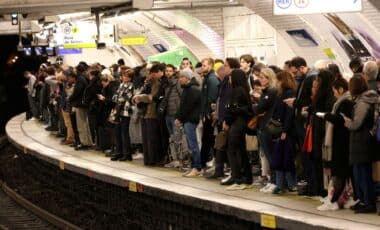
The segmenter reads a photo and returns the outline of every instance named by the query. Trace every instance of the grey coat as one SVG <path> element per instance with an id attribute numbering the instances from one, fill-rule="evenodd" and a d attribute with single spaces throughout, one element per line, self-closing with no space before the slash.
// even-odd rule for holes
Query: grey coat
<path id="1" fill-rule="evenodd" d="M 368 90 L 355 99 L 355 103 L 352 115 L 353 119 L 345 123 L 350 132 L 349 155 L 349 161 L 350 165 L 364 163 L 368 163 L 372 162 L 373 158 L 374 150 L 374 142 L 373 138 L 370 133 L 374 120 L 374 104 L 377 100 L 378 96 L 376 92 L 372 90 Z"/>

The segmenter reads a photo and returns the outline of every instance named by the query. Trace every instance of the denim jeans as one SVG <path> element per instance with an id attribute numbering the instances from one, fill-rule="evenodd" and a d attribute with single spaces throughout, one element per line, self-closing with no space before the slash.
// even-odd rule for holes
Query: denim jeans
<path id="1" fill-rule="evenodd" d="M 192 122 L 187 122 L 185 123 L 184 124 L 184 128 L 187 140 L 188 146 L 192 153 L 192 160 L 191 167 L 196 169 L 201 170 L 201 165 L 200 152 L 197 140 L 196 131 L 197 124 L 191 123 Z"/>
<path id="2" fill-rule="evenodd" d="M 166 126 L 168 130 L 169 134 L 169 135 L 173 135 L 174 134 L 175 122 L 174 124 L 175 118 L 175 117 L 170 115 L 166 115 L 165 118 Z"/>
<path id="3" fill-rule="evenodd" d="M 284 179 L 286 179 L 287 184 L 288 188 L 293 188 L 296 184 L 296 176 L 294 172 L 284 171 L 280 170 L 276 170 L 275 172 L 276 176 L 276 186 L 281 189 L 283 189 L 284 185 Z"/>

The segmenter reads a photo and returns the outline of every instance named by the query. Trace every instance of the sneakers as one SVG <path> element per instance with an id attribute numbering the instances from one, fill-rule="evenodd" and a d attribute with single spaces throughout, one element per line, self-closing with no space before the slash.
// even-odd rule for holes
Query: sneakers
<path id="1" fill-rule="evenodd" d="M 253 183 L 253 185 L 259 185 L 259 186 L 267 184 L 268 180 L 269 179 L 265 176 L 259 176 Z"/>
<path id="2" fill-rule="evenodd" d="M 137 153 L 136 154 L 132 156 L 133 160 L 136 160 L 143 159 L 143 154 L 139 152 Z"/>
<path id="3" fill-rule="evenodd" d="M 349 197 L 349 198 L 346 202 L 343 207 L 345 209 L 349 209 L 357 204 L 358 204 L 359 200 L 356 200 L 356 201 L 351 197 Z"/>
<path id="4" fill-rule="evenodd" d="M 228 176 L 222 179 L 220 183 L 222 185 L 230 185 L 234 184 L 234 182 L 231 175 L 229 176 Z"/>
<path id="5" fill-rule="evenodd" d="M 206 163 L 206 165 L 208 168 L 213 167 L 215 162 L 215 158 L 211 158 L 213 159 L 209 161 Z"/>
<path id="6" fill-rule="evenodd" d="M 237 184 L 235 183 L 231 185 L 227 187 L 226 186 L 226 190 L 231 191 L 242 190 L 247 189 L 247 185 L 245 184 Z"/>
<path id="7" fill-rule="evenodd" d="M 264 187 L 262 188 L 258 191 L 265 193 L 273 193 L 273 192 L 276 187 L 276 185 L 274 184 L 269 183 Z"/>
<path id="8" fill-rule="evenodd" d="M 331 201 L 327 201 L 327 199 L 323 204 L 317 207 L 317 210 L 320 211 L 335 211 L 339 209 L 339 205 L 335 202 L 331 203 Z"/>
<path id="9" fill-rule="evenodd" d="M 180 164 L 179 161 L 171 161 L 171 162 L 164 165 L 165 168 L 175 168 L 179 167 Z"/>
<path id="10" fill-rule="evenodd" d="M 202 175 L 201 171 L 200 171 L 195 168 L 194 168 L 188 173 L 186 173 L 182 176 L 187 177 L 198 177 Z"/>

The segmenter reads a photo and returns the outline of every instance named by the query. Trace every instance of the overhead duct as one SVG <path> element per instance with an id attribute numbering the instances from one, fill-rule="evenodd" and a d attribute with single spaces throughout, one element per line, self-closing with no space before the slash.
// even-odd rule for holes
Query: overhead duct
<path id="1" fill-rule="evenodd" d="M 207 8 L 224 7 L 228 7 L 243 6 L 238 1 L 234 0 L 211 0 L 205 1 L 199 0 L 187 1 L 181 0 L 183 1 L 166 1 L 161 0 L 157 1 L 154 1 L 153 9 L 152 7 L 151 10 L 167 10 L 182 9 L 186 9 Z"/>

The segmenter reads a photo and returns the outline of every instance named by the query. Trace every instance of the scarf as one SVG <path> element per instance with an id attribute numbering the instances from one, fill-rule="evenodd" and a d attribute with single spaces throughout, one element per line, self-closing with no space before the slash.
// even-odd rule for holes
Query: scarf
<path id="1" fill-rule="evenodd" d="M 326 121 L 326 129 L 324 141 L 322 148 L 322 159 L 326 161 L 331 161 L 332 159 L 332 154 L 333 132 L 334 127 L 333 123 Z M 335 103 L 333 106 L 331 113 L 331 114 L 335 114 L 337 110 L 341 103 L 345 100 L 351 100 L 351 96 L 349 92 L 348 91 L 342 95 Z"/>

